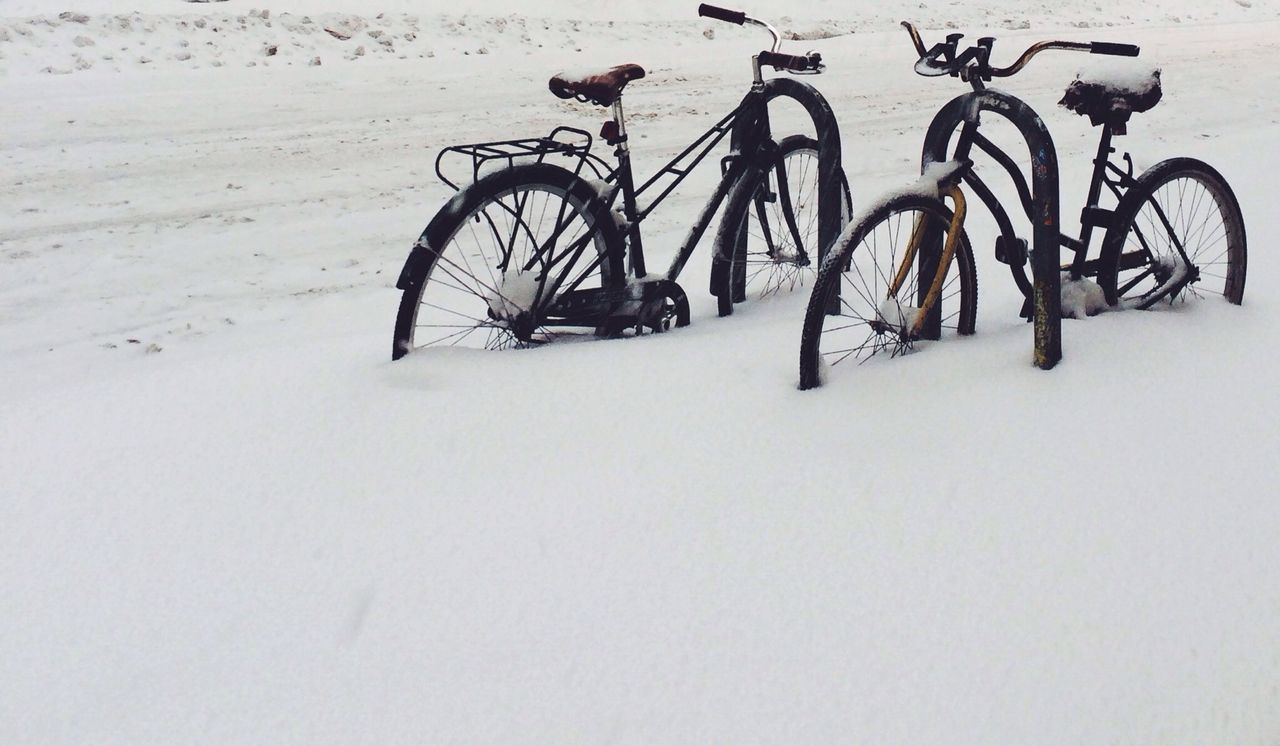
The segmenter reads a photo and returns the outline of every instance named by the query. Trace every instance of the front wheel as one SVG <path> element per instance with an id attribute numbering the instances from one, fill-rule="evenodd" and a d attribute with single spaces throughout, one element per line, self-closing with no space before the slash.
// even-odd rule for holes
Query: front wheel
<path id="1" fill-rule="evenodd" d="M 721 316 L 731 312 L 733 303 L 757 299 L 811 285 L 820 259 L 819 230 L 819 173 L 818 144 L 815 139 L 804 135 L 791 135 L 779 142 L 777 156 L 769 168 L 759 171 L 756 178 L 742 180 L 729 195 L 716 244 L 726 252 L 732 250 L 728 282 L 719 292 Z M 847 180 L 842 170 L 837 175 L 841 211 L 839 229 L 843 229 L 852 213 L 852 200 Z"/>
<path id="2" fill-rule="evenodd" d="M 948 265 L 945 261 L 944 250 L 953 215 L 940 200 L 917 195 L 903 195 L 889 199 L 844 232 L 818 272 L 802 330 L 800 358 L 800 389 L 819 387 L 826 368 L 849 361 L 859 364 L 882 352 L 892 356 L 910 349 L 917 340 L 973 334 L 976 320 L 977 280 L 971 246 L 962 228 L 954 240 L 954 252 Z M 930 308 L 922 308 L 935 282 L 939 287 Z"/>
<path id="3" fill-rule="evenodd" d="M 624 287 L 622 238 L 606 202 L 589 183 L 559 166 L 532 163 L 490 173 L 456 194 L 429 223 L 408 258 L 397 285 L 403 292 L 394 330 L 393 360 L 423 347 L 456 346 L 496 349 L 527 346 L 551 340 L 560 334 L 583 330 L 585 320 L 555 316 L 550 310 L 571 291 Z"/>
<path id="4" fill-rule="evenodd" d="M 1100 257 L 1098 280 L 1110 305 L 1147 309 L 1166 297 L 1171 301 L 1219 295 L 1235 305 L 1242 302 L 1246 271 L 1246 247 L 1244 223 L 1237 199 L 1223 177 L 1209 165 L 1191 158 L 1175 158 L 1161 162 L 1142 174 L 1117 207 L 1115 223 L 1106 235 Z"/>

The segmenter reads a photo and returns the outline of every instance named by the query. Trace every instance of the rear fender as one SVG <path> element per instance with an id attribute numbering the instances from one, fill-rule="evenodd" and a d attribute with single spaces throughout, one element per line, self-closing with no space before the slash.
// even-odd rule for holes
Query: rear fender
<path id="1" fill-rule="evenodd" d="M 449 240 L 448 231 L 457 225 L 458 217 L 474 208 L 478 195 L 484 193 L 483 189 L 476 193 L 474 184 L 457 192 L 430 221 L 412 248 L 403 266 L 396 284 L 397 289 L 404 291 L 414 284 L 414 277 L 423 277 L 426 269 L 435 258 L 437 249 L 431 247 L 443 247 Z M 613 250 L 621 252 L 621 237 L 617 232 L 615 216 L 610 209 L 610 191 L 597 182 L 579 177 L 560 167 L 550 164 L 528 164 L 506 168 L 483 177 L 481 181 L 500 179 L 515 185 L 525 181 L 549 180 L 553 183 L 570 182 L 576 190 L 590 189 L 590 195 L 578 193 L 587 200 L 586 207 L 599 221 L 610 221 L 605 236 Z"/>
<path id="2" fill-rule="evenodd" d="M 427 240 L 425 232 L 412 248 L 403 266 L 395 287 L 400 290 L 405 290 L 409 288 L 414 276 L 422 276 L 421 271 L 430 260 L 433 252 Z"/>
<path id="3" fill-rule="evenodd" d="M 467 201 L 466 190 L 461 190 L 452 197 L 430 221 L 412 248 L 403 266 L 396 284 L 396 289 L 405 290 L 412 284 L 412 277 L 423 275 L 419 272 L 434 258 L 434 250 L 430 247 L 441 242 L 442 237 L 438 235 L 443 232 L 444 226 L 453 224 L 456 215 L 464 209 Z M 439 239 L 433 242 L 433 238 Z"/>

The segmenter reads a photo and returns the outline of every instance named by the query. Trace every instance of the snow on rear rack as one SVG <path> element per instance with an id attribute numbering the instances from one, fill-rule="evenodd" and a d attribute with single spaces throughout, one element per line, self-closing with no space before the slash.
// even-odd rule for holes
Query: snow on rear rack
<path id="1" fill-rule="evenodd" d="M 611 183 L 615 178 L 614 169 L 600 157 L 590 152 L 594 138 L 586 131 L 570 127 L 559 126 L 544 137 L 455 145 L 444 148 L 435 159 L 435 170 L 438 178 L 454 190 L 462 189 L 461 184 L 472 183 L 488 173 L 519 164 L 547 162 L 558 157 L 574 161 L 571 171 L 580 176 L 584 167 L 590 168 L 596 179 Z"/>

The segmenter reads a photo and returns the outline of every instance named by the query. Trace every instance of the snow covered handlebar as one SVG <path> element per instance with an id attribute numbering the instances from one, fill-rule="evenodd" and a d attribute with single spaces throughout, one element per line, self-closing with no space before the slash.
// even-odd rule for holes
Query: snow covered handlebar
<path id="1" fill-rule="evenodd" d="M 811 51 L 804 55 L 793 55 L 780 53 L 781 35 L 773 26 L 765 22 L 751 17 L 740 11 L 731 10 L 703 3 L 698 8 L 698 15 L 738 25 L 749 24 L 759 26 L 765 29 L 771 34 L 773 41 L 770 49 L 758 54 L 758 65 L 771 65 L 776 69 L 798 74 L 808 74 L 821 72 L 824 68 L 820 54 Z"/>
<path id="2" fill-rule="evenodd" d="M 901 25 L 908 31 L 919 57 L 914 69 L 917 73 L 926 76 L 952 75 L 960 77 L 966 81 L 974 79 L 989 80 L 994 77 L 1007 77 L 1017 73 L 1038 53 L 1051 49 L 1077 51 L 1116 56 L 1138 56 L 1140 49 L 1137 45 L 1106 42 L 1083 42 L 1049 41 L 1033 44 L 1010 66 L 1002 68 L 992 67 L 989 62 L 990 53 L 995 41 L 994 37 L 978 38 L 977 43 L 962 52 L 958 51 L 958 43 L 964 34 L 955 33 L 947 35 L 946 41 L 936 44 L 931 48 L 926 48 L 916 28 L 909 22 L 903 21 Z"/>

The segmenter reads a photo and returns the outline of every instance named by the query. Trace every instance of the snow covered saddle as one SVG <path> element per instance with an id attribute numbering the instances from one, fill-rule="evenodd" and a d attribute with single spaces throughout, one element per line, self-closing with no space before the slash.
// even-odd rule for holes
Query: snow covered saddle
<path id="1" fill-rule="evenodd" d="M 574 98 L 601 106 L 611 106 L 621 95 L 623 89 L 628 82 L 645 77 L 645 70 L 637 64 L 623 64 L 601 71 L 588 70 L 558 73 L 549 80 L 549 88 L 553 94 L 562 99 Z"/>
<path id="2" fill-rule="evenodd" d="M 1147 68 L 1119 72 L 1081 73 L 1068 87 L 1060 105 L 1080 115 L 1087 115 L 1093 125 L 1110 124 L 1116 134 L 1125 134 L 1126 124 L 1131 114 L 1147 111 L 1155 106 L 1162 97 L 1160 70 Z"/>

